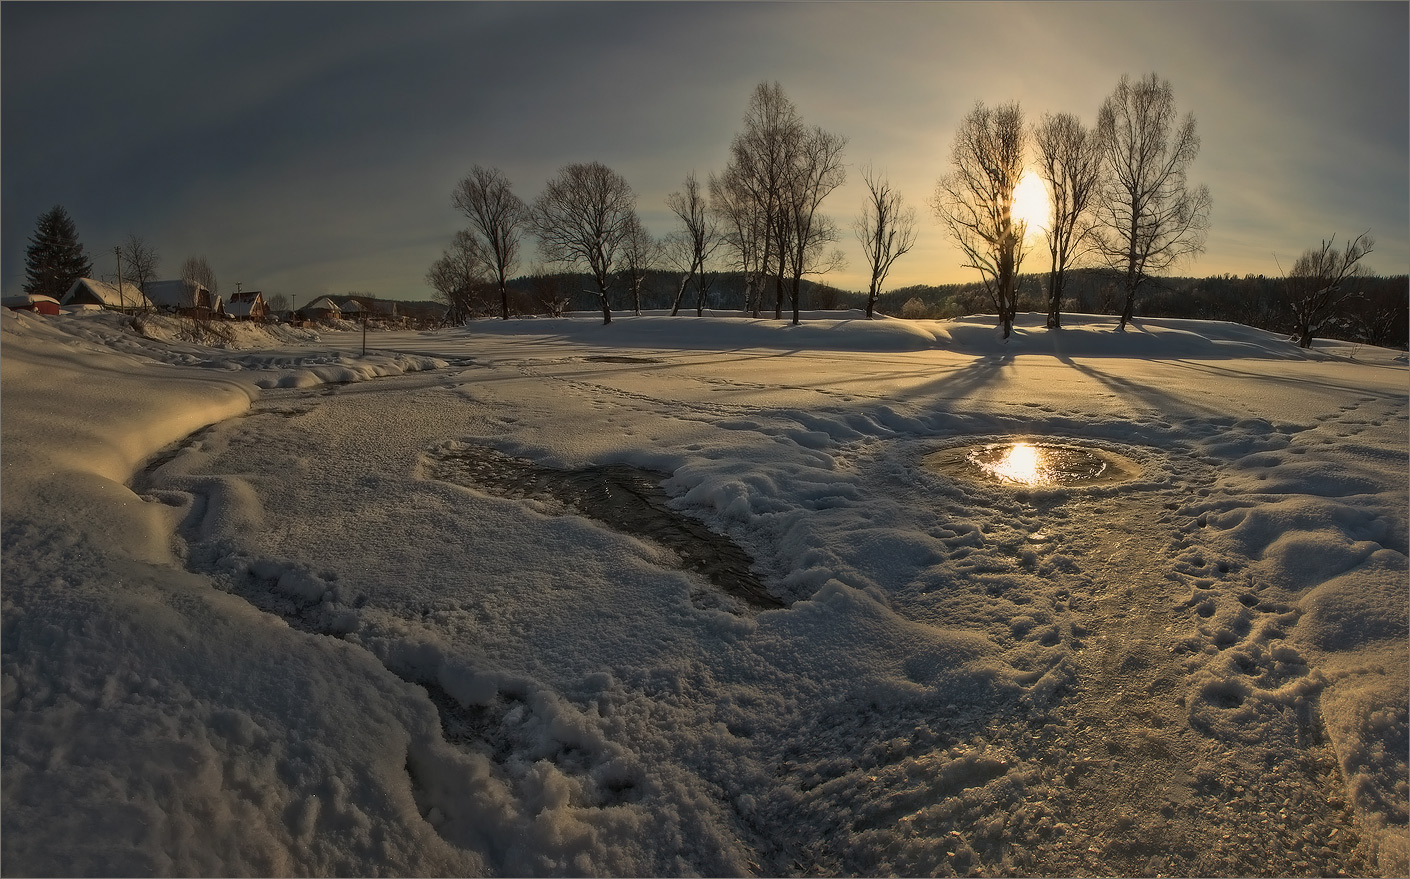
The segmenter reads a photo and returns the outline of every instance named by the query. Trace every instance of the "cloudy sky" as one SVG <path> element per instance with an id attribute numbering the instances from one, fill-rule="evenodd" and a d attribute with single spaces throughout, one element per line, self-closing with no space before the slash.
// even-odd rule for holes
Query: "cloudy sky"
<path id="1" fill-rule="evenodd" d="M 451 187 L 475 164 L 499 167 L 527 201 L 566 163 L 600 160 L 629 179 L 648 229 L 664 235 L 674 224 L 663 200 L 690 173 L 720 171 L 756 83 L 777 80 L 807 121 L 848 137 L 849 181 L 824 206 L 845 230 L 861 206 L 860 168 L 869 163 L 886 172 L 920 213 L 920 243 L 894 267 L 889 286 L 973 280 L 927 206 L 959 120 L 976 103 L 1019 101 L 1028 117 L 1068 110 L 1089 123 L 1122 74 L 1156 73 L 1171 82 L 1179 111 L 1195 114 L 1203 144 L 1190 178 L 1209 185 L 1214 204 L 1206 252 L 1181 274 L 1270 273 L 1333 232 L 1339 241 L 1369 228 L 1379 242 L 1367 262 L 1382 274 L 1410 272 L 1409 7 L 1404 2 L 908 3 L 598 2 L 426 3 L 5 3 L 0 8 L 0 280 L 7 295 L 23 285 L 25 246 L 39 215 L 56 203 L 70 211 L 99 274 L 113 272 L 112 248 L 134 232 L 157 248 L 167 277 L 189 256 L 206 255 L 224 292 L 236 284 L 298 298 L 359 291 L 403 299 L 429 298 L 424 273 L 464 222 L 450 204 Z M 829 278 L 846 289 L 865 287 L 861 247 L 847 234 L 850 269 Z M 1046 256 L 1035 253 L 1025 269 L 1040 270 Z"/>

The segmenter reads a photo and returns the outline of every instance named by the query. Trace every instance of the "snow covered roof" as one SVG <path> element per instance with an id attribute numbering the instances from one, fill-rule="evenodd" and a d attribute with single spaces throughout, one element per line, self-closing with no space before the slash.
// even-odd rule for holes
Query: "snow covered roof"
<path id="1" fill-rule="evenodd" d="M 264 303 L 251 300 L 242 299 L 237 301 L 235 300 L 224 304 L 224 310 L 226 314 L 232 317 L 250 317 L 255 310 L 257 305 L 261 305 Z"/>
<path id="2" fill-rule="evenodd" d="M 151 308 L 153 303 L 139 289 L 130 284 L 124 283 L 120 292 L 116 286 L 92 278 L 79 278 L 69 289 L 61 299 L 60 305 L 72 305 L 96 304 L 111 308 Z"/>
<path id="3" fill-rule="evenodd" d="M 209 302 L 209 291 L 202 284 L 181 280 L 150 281 L 145 287 L 149 299 L 157 306 L 172 308 L 189 308 L 204 305 Z M 207 295 L 203 302 L 199 295 L 203 293 Z"/>
<path id="4" fill-rule="evenodd" d="M 340 306 L 340 310 L 344 313 L 360 313 L 365 310 L 357 300 L 350 300 Z"/>
<path id="5" fill-rule="evenodd" d="M 54 297 L 43 294 L 29 293 L 4 297 L 0 302 L 0 306 L 8 308 L 23 308 L 39 302 L 47 302 L 59 305 L 59 300 Z"/>
<path id="6" fill-rule="evenodd" d="M 300 309 L 305 312 L 318 311 L 332 311 L 336 313 L 340 313 L 342 309 L 327 296 L 317 299 Z"/>

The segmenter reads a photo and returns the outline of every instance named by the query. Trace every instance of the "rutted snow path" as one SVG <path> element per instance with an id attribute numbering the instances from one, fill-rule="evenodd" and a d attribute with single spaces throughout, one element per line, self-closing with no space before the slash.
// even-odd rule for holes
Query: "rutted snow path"
<path id="1" fill-rule="evenodd" d="M 384 337 L 379 343 L 463 366 L 342 387 L 266 390 L 247 416 L 219 423 L 160 455 L 133 487 L 179 522 L 177 547 L 190 571 L 345 652 L 379 708 L 352 730 L 408 711 L 404 767 L 341 765 L 317 747 L 300 759 L 253 705 L 251 741 L 271 740 L 280 766 L 318 765 L 329 783 L 295 773 L 277 800 L 298 841 L 282 861 L 291 872 L 370 871 L 531 873 L 1394 874 L 1405 863 L 1405 368 L 1250 358 L 1249 345 L 1284 350 L 1245 328 L 1223 328 L 1214 347 L 1172 343 L 1179 326 L 1115 342 L 1164 346 L 1166 361 L 1100 357 L 1101 338 L 1067 332 L 1061 357 L 1027 350 L 1043 333 L 1019 333 L 1012 347 L 968 352 L 981 330 L 938 323 L 953 351 L 780 352 L 776 347 L 649 345 L 649 323 L 622 322 L 633 358 L 569 323 L 529 324 L 580 337 L 525 339 L 526 327 L 484 326 L 462 337 Z M 443 451 L 473 445 L 565 470 L 619 463 L 666 473 L 674 507 L 745 547 L 783 609 L 744 614 L 664 545 L 618 532 L 541 497 L 510 498 L 436 478 Z M 1025 490 L 952 481 L 919 466 L 936 448 L 1011 434 L 1060 440 L 1118 451 L 1144 468 L 1136 482 L 1079 489 Z M 410 835 L 379 862 L 375 842 L 400 820 Z M 341 701 L 332 690 L 311 710 L 311 729 Z M 42 669 L 6 667 L 25 687 Z"/>

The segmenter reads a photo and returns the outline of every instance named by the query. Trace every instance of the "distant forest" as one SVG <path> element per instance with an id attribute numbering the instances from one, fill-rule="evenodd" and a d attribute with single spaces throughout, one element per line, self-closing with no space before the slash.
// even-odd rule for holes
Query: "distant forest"
<path id="1" fill-rule="evenodd" d="M 1136 316 L 1230 321 L 1280 333 L 1293 333 L 1294 325 L 1281 277 L 1227 275 L 1213 277 L 1152 279 L 1137 303 Z M 1402 275 L 1390 277 L 1363 276 L 1353 280 L 1358 294 L 1341 306 L 1341 317 L 1319 335 L 1378 346 L 1405 349 L 1410 342 L 1410 278 Z M 879 295 L 877 311 L 895 318 L 942 319 L 994 311 L 979 283 L 905 286 Z M 517 277 L 508 283 L 512 314 L 537 315 L 596 310 L 600 305 L 591 277 L 584 274 L 554 273 Z M 1064 287 L 1066 313 L 1119 314 L 1124 290 L 1118 273 L 1108 269 L 1070 269 Z M 707 279 L 704 308 L 708 311 L 742 313 L 745 303 L 745 280 L 741 272 L 724 272 Z M 865 309 L 867 295 L 803 279 L 800 306 L 806 310 Z M 642 310 L 671 309 L 683 273 L 649 270 L 640 289 Z M 1017 311 L 1046 314 L 1047 273 L 1020 274 L 1017 287 Z M 475 316 L 499 316 L 498 291 L 486 284 L 473 298 Z M 626 284 L 619 284 L 610 293 L 612 311 L 631 314 L 636 308 Z M 697 280 L 692 280 L 681 298 L 681 315 L 694 315 L 700 295 Z M 761 316 L 772 317 L 776 294 L 769 287 Z M 783 307 L 786 317 L 790 307 L 785 292 Z"/>

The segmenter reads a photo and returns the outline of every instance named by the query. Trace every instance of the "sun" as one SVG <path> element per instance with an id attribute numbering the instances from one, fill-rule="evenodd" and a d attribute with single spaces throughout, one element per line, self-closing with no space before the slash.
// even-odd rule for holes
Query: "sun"
<path id="1" fill-rule="evenodd" d="M 1027 238 L 1032 239 L 1040 235 L 1048 227 L 1050 220 L 1050 201 L 1045 185 L 1039 176 L 1030 170 L 1025 170 L 1015 190 L 1012 213 L 1014 220 L 1027 222 Z"/>

